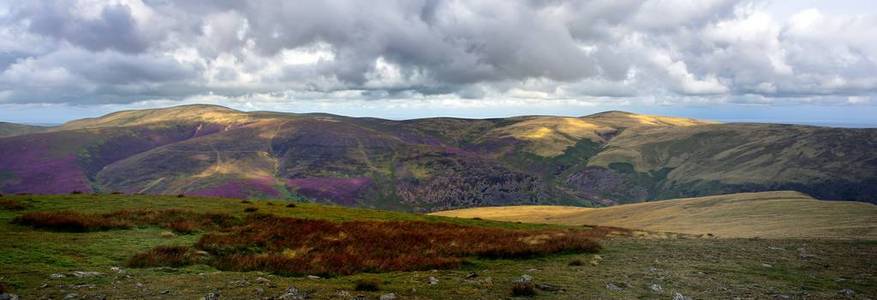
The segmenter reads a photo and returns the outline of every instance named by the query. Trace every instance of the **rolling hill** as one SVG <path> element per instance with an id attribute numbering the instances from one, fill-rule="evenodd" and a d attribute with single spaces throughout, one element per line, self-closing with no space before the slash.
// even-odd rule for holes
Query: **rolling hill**
<path id="1" fill-rule="evenodd" d="M 0 122 L 0 137 L 5 137 L 26 134 L 34 133 L 44 131 L 48 128 L 45 127 L 28 125 L 12 123 L 4 122 Z"/>
<path id="2" fill-rule="evenodd" d="M 744 238 L 758 237 L 767 238 L 832 238 L 877 240 L 877 206 L 868 203 L 819 201 L 799 192 L 780 191 L 776 192 L 745 193 L 630 204 L 599 208 L 552 206 L 515 206 L 474 208 L 436 212 L 431 215 L 466 218 L 479 218 L 492 220 L 571 225 L 591 225 L 614 226 L 660 232 L 671 232 L 700 235 L 711 235 L 719 237 Z"/>
<path id="3" fill-rule="evenodd" d="M 877 129 L 850 129 L 768 124 L 722 124 L 692 119 L 644 115 L 615 111 L 580 117 L 530 116 L 496 119 L 431 118 L 399 121 L 320 114 L 300 114 L 265 112 L 244 112 L 213 105 L 190 105 L 167 108 L 116 112 L 102 117 L 78 120 L 39 132 L 0 138 L 0 192 L 5 193 L 106 193 L 185 194 L 228 197 L 306 199 L 337 204 L 412 211 L 433 211 L 453 208 L 521 204 L 548 204 L 596 206 L 738 192 L 797 190 L 825 200 L 877 202 Z"/>

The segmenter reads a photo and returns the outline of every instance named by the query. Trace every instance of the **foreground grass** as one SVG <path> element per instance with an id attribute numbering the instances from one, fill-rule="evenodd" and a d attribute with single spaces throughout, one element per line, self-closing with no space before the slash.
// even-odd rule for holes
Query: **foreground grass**
<path id="1" fill-rule="evenodd" d="M 340 295 L 363 295 L 373 298 L 391 292 L 403 298 L 440 299 L 497 299 L 509 297 L 514 281 L 524 274 L 533 275 L 535 283 L 550 285 L 536 290 L 536 299 L 609 299 L 670 298 L 675 292 L 701 299 L 754 298 L 772 298 L 778 295 L 814 299 L 837 298 L 841 289 L 851 289 L 858 297 L 876 295 L 877 243 L 860 241 L 729 239 L 643 239 L 619 238 L 603 241 L 604 247 L 599 260 L 591 254 L 554 255 L 520 260 L 473 258 L 456 270 L 369 273 L 318 279 L 278 276 L 260 272 L 227 272 L 202 264 L 173 268 L 125 268 L 124 264 L 132 256 L 160 246 L 192 246 L 202 237 L 203 233 L 163 235 L 168 230 L 160 227 L 132 227 L 128 229 L 75 233 L 48 232 L 10 223 L 13 218 L 34 211 L 67 210 L 89 213 L 108 213 L 121 209 L 178 208 L 243 216 L 245 207 L 257 207 L 259 212 L 293 217 L 339 221 L 361 220 L 442 221 L 493 228 L 546 230 L 559 227 L 432 217 L 409 214 L 301 204 L 289 209 L 279 201 L 270 206 L 266 202 L 242 203 L 238 200 L 133 196 L 96 196 L 69 196 L 32 197 L 24 196 L 8 197 L 28 205 L 24 210 L 0 210 L 0 230 L 5 242 L 0 244 L 0 281 L 7 284 L 8 289 L 24 298 L 61 298 L 73 292 L 83 297 L 107 295 L 111 298 L 195 299 L 218 290 L 224 299 L 248 299 L 280 296 L 290 285 L 309 293 L 317 300 Z M 378 291 L 355 291 L 356 282 L 364 279 L 378 281 Z M 73 271 L 97 271 L 104 275 L 82 278 L 71 276 Z M 659 294 L 648 289 L 651 284 L 661 285 L 662 290 Z M 66 277 L 58 279 L 49 278 L 52 273 L 65 273 Z M 568 266 L 575 259 L 584 262 L 584 266 Z M 123 267 L 121 273 L 110 269 L 117 266 Z M 438 280 L 436 284 L 429 284 L 430 276 Z M 606 289 L 610 283 L 621 290 Z"/>

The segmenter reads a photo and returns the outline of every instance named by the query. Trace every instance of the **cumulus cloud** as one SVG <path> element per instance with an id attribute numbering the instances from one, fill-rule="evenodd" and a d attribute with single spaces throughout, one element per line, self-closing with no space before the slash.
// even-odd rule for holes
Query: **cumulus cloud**
<path id="1" fill-rule="evenodd" d="M 501 101 L 507 100 L 600 102 L 703 103 L 814 103 L 869 104 L 877 89 L 877 14 L 837 15 L 815 9 L 803 10 L 785 19 L 772 15 L 762 1 L 730 0 L 585 0 L 581 1 L 483 0 L 476 1 L 434 0 L 362 1 L 345 0 L 295 1 L 206 1 L 73 0 L 69 1 L 17 1 L 0 5 L 0 103 L 124 104 L 158 100 L 189 101 L 207 95 L 244 99 L 246 103 L 288 101 L 367 101 L 377 99 L 400 101 Z"/>

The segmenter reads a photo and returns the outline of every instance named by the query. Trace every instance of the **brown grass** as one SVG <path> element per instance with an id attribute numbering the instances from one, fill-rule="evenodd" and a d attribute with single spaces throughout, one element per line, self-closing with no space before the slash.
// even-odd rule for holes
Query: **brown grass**
<path id="1" fill-rule="evenodd" d="M 657 201 L 598 208 L 566 207 L 562 206 L 515 206 L 474 208 L 437 212 L 432 215 L 466 218 L 479 217 L 492 220 L 573 225 L 589 225 L 612 226 L 658 232 L 670 232 L 726 238 L 820 238 L 877 240 L 877 217 L 877 206 L 868 203 L 839 201 L 820 201 L 798 192 L 776 191 L 774 192 L 746 193 Z"/>
<path id="2" fill-rule="evenodd" d="M 583 266 L 585 265 L 584 261 L 583 261 L 579 259 L 577 259 L 570 261 L 568 264 L 568 266 Z"/>
<path id="3" fill-rule="evenodd" d="M 189 265 L 197 262 L 199 259 L 198 255 L 188 247 L 174 246 L 160 246 L 143 253 L 137 254 L 127 261 L 127 265 L 130 267 L 179 267 Z"/>
<path id="4" fill-rule="evenodd" d="M 27 208 L 27 206 L 18 202 L 14 200 L 0 200 L 0 209 L 9 210 L 22 210 Z"/>
<path id="5" fill-rule="evenodd" d="M 341 275 L 363 272 L 406 271 L 458 267 L 464 258 L 474 256 L 488 258 L 523 258 L 563 252 L 596 252 L 601 248 L 593 239 L 605 236 L 606 230 L 559 230 L 525 231 L 494 228 L 471 227 L 444 223 L 359 221 L 336 223 L 327 221 L 284 218 L 267 215 L 255 215 L 247 218 L 246 225 L 232 228 L 222 233 L 208 233 L 199 240 L 196 247 L 215 255 L 210 264 L 220 269 L 239 271 L 265 271 L 293 275 L 308 274 Z"/>
<path id="6" fill-rule="evenodd" d="M 158 226 L 168 228 L 181 233 L 191 233 L 197 230 L 211 230 L 239 225 L 241 220 L 227 214 L 205 213 L 198 213 L 186 210 L 176 209 L 154 210 L 143 209 L 141 210 L 124 210 L 103 214 L 82 214 L 68 211 L 48 212 L 32 212 L 13 219 L 13 223 L 46 230 L 72 232 L 99 231 L 117 229 L 125 229 L 135 226 Z"/>
<path id="7" fill-rule="evenodd" d="M 515 282 L 512 287 L 511 295 L 514 297 L 531 297 L 536 295 L 535 285 L 531 282 Z"/>
<path id="8" fill-rule="evenodd" d="M 127 222 L 105 218 L 99 216 L 82 214 L 74 212 L 64 211 L 56 212 L 34 212 L 25 214 L 16 218 L 11 221 L 15 224 L 30 226 L 34 228 L 43 229 L 54 231 L 73 232 L 80 232 L 130 228 L 132 224 Z"/>

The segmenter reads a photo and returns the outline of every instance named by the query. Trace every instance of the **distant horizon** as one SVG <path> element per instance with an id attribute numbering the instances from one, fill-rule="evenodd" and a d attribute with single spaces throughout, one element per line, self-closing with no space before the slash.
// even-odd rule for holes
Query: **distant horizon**
<path id="1" fill-rule="evenodd" d="M 76 116 L 56 121 L 47 120 L 33 121 L 19 121 L 0 118 L 0 122 L 5 122 L 36 126 L 58 126 L 70 121 L 88 118 L 95 118 L 119 111 L 169 108 L 173 107 L 191 105 L 212 105 L 225 107 L 245 112 L 256 112 L 260 111 L 271 112 L 307 114 L 314 114 L 323 113 L 349 117 L 374 118 L 392 120 L 409 120 L 431 118 L 453 118 L 476 119 L 507 118 L 534 116 L 581 117 L 594 114 L 612 111 L 618 111 L 641 114 L 688 118 L 726 123 L 753 123 L 776 124 L 804 125 L 826 127 L 849 128 L 877 128 L 877 119 L 869 120 L 860 118 L 851 120 L 835 119 L 812 119 L 806 120 L 784 119 L 773 120 L 766 117 L 762 118 L 724 116 L 713 111 L 711 115 L 708 111 L 688 111 L 684 113 L 674 113 L 670 111 L 646 112 L 633 110 L 628 107 L 610 108 L 577 114 L 545 113 L 510 113 L 506 115 L 483 115 L 485 116 L 459 114 L 433 115 L 409 117 L 388 117 L 376 115 L 366 115 L 348 114 L 344 112 L 320 111 L 311 110 L 301 111 L 270 109 L 244 109 L 213 103 L 188 103 L 184 104 L 151 107 L 141 107 L 110 110 L 95 110 L 89 113 L 90 109 Z M 4 113 L 0 111 L 0 117 L 4 117 Z M 819 106 L 820 110 L 825 108 Z"/>

